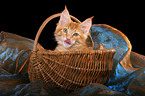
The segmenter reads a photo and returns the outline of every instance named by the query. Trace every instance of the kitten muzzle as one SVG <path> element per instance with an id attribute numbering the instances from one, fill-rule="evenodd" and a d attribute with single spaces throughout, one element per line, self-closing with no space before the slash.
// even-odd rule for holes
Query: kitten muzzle
<path id="1" fill-rule="evenodd" d="M 67 38 L 64 42 L 68 43 L 66 44 L 71 44 L 71 40 Z"/>

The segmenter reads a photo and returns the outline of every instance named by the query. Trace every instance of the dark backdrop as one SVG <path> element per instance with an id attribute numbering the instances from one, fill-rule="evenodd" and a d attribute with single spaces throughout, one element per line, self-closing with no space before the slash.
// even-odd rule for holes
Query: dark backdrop
<path id="1" fill-rule="evenodd" d="M 94 16 L 93 20 L 93 24 L 107 24 L 123 32 L 128 37 L 132 44 L 133 48 L 132 50 L 138 53 L 145 55 L 144 36 L 144 13 L 142 4 L 144 3 L 134 1 L 128 2 L 119 1 L 113 2 L 109 1 L 105 1 L 87 0 L 89 1 L 81 0 L 61 0 L 55 1 L 57 0 L 41 1 L 35 1 L 37 0 L 33 1 L 26 2 L 28 1 L 13 2 L 15 1 L 0 1 L 0 31 L 4 31 L 14 33 L 24 37 L 34 39 L 37 31 L 44 20 L 48 17 L 53 14 L 62 12 L 64 9 L 65 5 L 66 5 L 71 15 L 75 16 L 76 17 L 81 21 L 82 21 L 92 16 Z M 56 45 L 53 34 L 57 22 L 58 22 L 59 18 L 52 20 L 46 27 L 40 37 L 39 42 L 44 48 L 54 49 Z"/>

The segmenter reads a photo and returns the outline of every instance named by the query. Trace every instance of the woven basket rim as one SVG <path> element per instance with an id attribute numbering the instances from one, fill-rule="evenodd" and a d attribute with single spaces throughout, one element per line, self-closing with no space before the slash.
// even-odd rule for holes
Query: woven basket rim
<path id="1" fill-rule="evenodd" d="M 42 49 L 40 50 L 32 51 L 32 53 L 46 54 L 50 53 L 48 54 L 51 55 L 65 55 L 69 54 L 67 55 L 72 54 L 76 54 L 74 55 L 79 54 L 92 54 L 97 52 L 100 53 L 105 51 L 108 52 L 116 52 L 116 50 L 114 49 L 104 49 L 96 50 L 82 51 L 68 51 L 62 52 L 58 52 L 51 50 L 43 49 L 45 50 Z"/>

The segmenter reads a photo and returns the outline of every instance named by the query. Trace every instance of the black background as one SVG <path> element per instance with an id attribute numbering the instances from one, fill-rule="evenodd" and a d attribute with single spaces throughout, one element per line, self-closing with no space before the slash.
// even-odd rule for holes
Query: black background
<path id="1" fill-rule="evenodd" d="M 107 24 L 121 31 L 128 37 L 131 42 L 132 46 L 132 50 L 138 53 L 145 55 L 145 50 L 144 52 L 145 47 L 144 44 L 145 38 L 144 33 L 145 35 L 144 28 L 144 12 L 143 3 L 145 2 L 128 1 L 124 2 L 124 1 L 116 1 L 111 2 L 110 0 L 108 1 L 102 0 L 104 1 L 91 0 L 85 1 L 87 0 L 60 0 L 58 1 L 54 0 L 44 1 L 40 1 L 34 0 L 36 1 L 16 1 L 18 2 L 10 1 L 0 1 L 0 31 L 2 31 L 14 33 L 24 37 L 26 37 L 34 40 L 35 38 L 36 33 L 38 30 L 43 21 L 48 17 L 56 13 L 59 13 L 63 11 L 66 4 L 70 14 L 76 17 L 81 21 L 82 21 L 92 16 L 94 16 L 93 20 L 93 24 Z M 57 22 L 58 22 L 59 18 L 57 18 L 48 23 L 40 37 L 39 42 L 44 48 L 54 49 L 56 45 L 53 34 Z"/>

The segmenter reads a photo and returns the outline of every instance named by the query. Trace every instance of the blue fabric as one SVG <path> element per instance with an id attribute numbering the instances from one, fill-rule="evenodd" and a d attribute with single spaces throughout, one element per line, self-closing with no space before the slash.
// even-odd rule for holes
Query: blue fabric
<path id="1" fill-rule="evenodd" d="M 109 87 L 111 89 L 118 91 L 125 92 L 130 95 L 134 95 L 130 92 L 129 91 L 129 86 L 133 86 L 131 85 L 136 84 L 136 83 L 137 82 L 131 83 L 137 79 L 141 78 L 140 81 L 137 81 L 141 83 L 140 84 L 139 86 L 143 86 L 144 89 L 145 83 L 145 63 L 141 64 L 144 66 L 142 66 L 143 68 L 131 73 L 126 71 L 122 65 L 120 63 L 120 59 L 123 58 L 126 53 L 128 49 L 127 44 L 127 42 L 117 34 L 115 34 L 115 31 L 119 31 L 107 25 L 101 24 L 98 25 L 92 26 L 91 30 L 91 34 L 94 42 L 100 42 L 106 49 L 114 49 L 116 50 L 116 54 L 114 55 L 113 64 L 113 68 L 111 74 L 111 75 L 108 81 L 105 85 Z M 144 93 L 143 91 L 139 93 Z M 95 49 L 96 45 L 95 45 L 94 49 Z M 96 44 L 98 43 L 94 43 Z"/>
<path id="2" fill-rule="evenodd" d="M 124 69 L 119 63 L 120 60 L 127 51 L 128 49 L 126 41 L 117 34 L 116 34 L 113 32 L 117 30 L 114 30 L 109 27 L 102 24 L 103 25 L 98 25 L 92 26 L 91 31 L 92 38 L 94 42 L 99 42 L 99 43 L 103 44 L 103 46 L 107 49 L 115 49 L 116 51 L 116 52 L 113 59 L 113 70 L 111 74 L 111 78 L 109 78 L 109 80 L 107 84 L 108 86 L 110 81 L 111 82 L 112 82 L 117 80 L 121 78 L 122 77 L 126 76 L 127 72 Z M 95 48 L 96 46 L 96 44 L 98 43 L 95 43 Z"/>
<path id="3" fill-rule="evenodd" d="M 102 24 L 98 24 L 100 25 L 93 25 L 91 28 L 91 33 L 93 40 L 95 44 L 94 46 L 94 50 L 97 50 L 98 42 L 102 44 L 104 48 L 109 49 L 114 49 L 117 51 L 116 52 L 113 59 L 113 68 L 109 79 L 104 85 L 95 83 L 81 88 L 80 89 L 73 92 L 67 92 L 58 88 L 50 88 L 46 90 L 45 87 L 46 86 L 44 82 L 43 81 L 29 82 L 29 78 L 27 72 L 27 67 L 29 66 L 25 66 L 23 70 L 19 73 L 15 74 L 21 67 L 21 66 L 29 56 L 30 55 L 28 51 L 29 50 L 31 51 L 33 47 L 33 40 L 27 39 L 29 38 L 24 38 L 17 35 L 5 32 L 3 32 L 4 34 L 0 34 L 1 38 L 0 39 L 0 88 L 0 95 L 5 96 L 9 95 L 14 96 L 26 95 L 35 96 L 37 93 L 37 96 L 43 96 L 41 95 L 50 96 L 102 96 L 107 96 L 105 95 L 114 96 L 126 96 L 126 94 L 132 96 L 140 96 L 145 94 L 145 56 L 138 54 L 134 52 L 131 52 L 131 57 L 130 57 L 132 65 L 136 68 L 141 66 L 141 68 L 132 72 L 128 72 L 120 63 L 120 61 L 124 56 L 128 50 L 130 48 L 128 48 L 126 40 L 122 38 L 119 34 L 117 34 L 118 30 L 115 29 L 110 26 Z M 16 60 L 18 64 L 17 69 L 16 67 Z M 18 44 L 22 45 L 21 47 L 16 45 L 20 45 Z M 6 36 L 4 36 L 5 33 Z M 16 85 L 11 85 L 14 84 Z"/>

